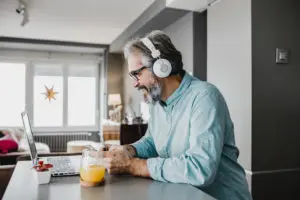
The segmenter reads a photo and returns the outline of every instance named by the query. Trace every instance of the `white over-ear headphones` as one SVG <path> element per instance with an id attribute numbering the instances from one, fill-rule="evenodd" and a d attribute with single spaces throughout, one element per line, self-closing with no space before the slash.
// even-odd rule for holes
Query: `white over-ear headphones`
<path id="1" fill-rule="evenodd" d="M 171 63 L 166 59 L 160 58 L 160 54 L 161 54 L 159 50 L 155 48 L 155 47 L 148 37 L 144 37 L 146 38 L 142 38 L 141 40 L 146 47 L 151 51 L 151 56 L 155 59 L 156 59 L 154 63 L 153 64 L 153 71 L 156 76 L 162 78 L 168 77 L 171 73 L 172 69 Z"/>

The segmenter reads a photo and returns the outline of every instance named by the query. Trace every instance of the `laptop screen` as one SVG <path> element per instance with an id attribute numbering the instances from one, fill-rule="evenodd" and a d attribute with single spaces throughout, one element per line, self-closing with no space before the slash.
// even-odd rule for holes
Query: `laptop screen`
<path id="1" fill-rule="evenodd" d="M 31 159 L 34 161 L 37 157 L 37 152 L 36 147 L 34 141 L 33 134 L 32 132 L 30 123 L 27 112 L 25 111 L 21 113 L 24 129 L 24 131 L 25 131 L 28 142 L 28 143 L 30 150 Z"/>

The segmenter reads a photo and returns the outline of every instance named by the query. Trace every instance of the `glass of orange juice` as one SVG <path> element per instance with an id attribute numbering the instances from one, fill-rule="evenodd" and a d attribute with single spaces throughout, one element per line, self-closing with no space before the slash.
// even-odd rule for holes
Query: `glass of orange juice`
<path id="1" fill-rule="evenodd" d="M 105 168 L 103 164 L 103 154 L 101 151 L 97 151 L 89 149 L 84 149 L 82 153 L 81 163 L 80 172 L 80 182 L 82 186 L 87 187 L 91 187 L 100 185 L 104 183 L 105 172 Z"/>

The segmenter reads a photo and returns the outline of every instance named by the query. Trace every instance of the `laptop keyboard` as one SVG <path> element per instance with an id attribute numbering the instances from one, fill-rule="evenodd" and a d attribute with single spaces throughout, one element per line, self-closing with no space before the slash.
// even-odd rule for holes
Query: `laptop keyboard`
<path id="1" fill-rule="evenodd" d="M 70 158 L 65 156 L 62 156 L 58 157 L 47 157 L 48 164 L 49 163 L 53 165 L 52 171 L 51 169 L 52 175 L 56 176 L 71 175 L 77 174 L 75 169 L 71 162 Z"/>

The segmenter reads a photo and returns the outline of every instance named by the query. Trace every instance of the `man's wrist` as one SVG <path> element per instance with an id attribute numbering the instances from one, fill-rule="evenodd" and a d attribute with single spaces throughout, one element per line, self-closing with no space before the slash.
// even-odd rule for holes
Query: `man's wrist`
<path id="1" fill-rule="evenodd" d="M 128 172 L 133 175 L 135 176 L 150 177 L 150 176 L 147 165 L 147 160 L 143 159 L 135 158 L 130 158 L 129 163 Z"/>
<path id="2" fill-rule="evenodd" d="M 135 147 L 131 145 L 124 145 L 124 147 L 129 154 L 129 157 L 134 158 L 132 157 L 136 157 L 137 153 Z"/>
<path id="3" fill-rule="evenodd" d="M 136 158 L 131 158 L 129 161 L 129 173 L 136 176 L 139 176 L 138 169 L 137 164 L 138 166 L 138 159 Z"/>

